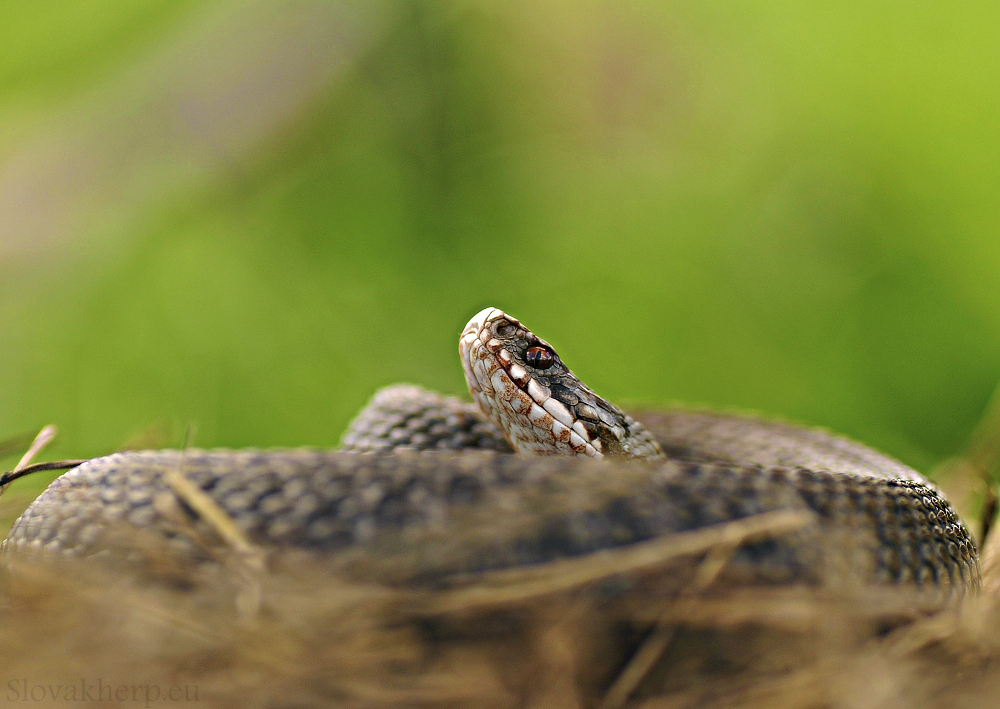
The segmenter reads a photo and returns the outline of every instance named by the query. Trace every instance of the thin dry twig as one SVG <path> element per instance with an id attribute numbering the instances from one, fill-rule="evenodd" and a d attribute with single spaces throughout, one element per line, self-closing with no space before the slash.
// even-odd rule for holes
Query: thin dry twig
<path id="1" fill-rule="evenodd" d="M 9 484 L 22 477 L 38 472 L 50 470 L 67 470 L 78 466 L 89 461 L 86 459 L 74 459 L 76 460 L 53 461 L 49 462 L 39 463 L 15 470 L 3 473 L 0 477 L 0 495 L 4 491 Z"/>
<path id="2" fill-rule="evenodd" d="M 56 470 L 73 468 L 87 461 L 83 460 L 60 461 L 30 465 L 31 461 L 51 442 L 58 433 L 58 429 L 53 425 L 47 425 L 37 434 L 29 447 L 13 470 L 0 475 L 0 496 L 4 493 L 9 485 L 17 479 L 32 473 L 47 470 Z"/>

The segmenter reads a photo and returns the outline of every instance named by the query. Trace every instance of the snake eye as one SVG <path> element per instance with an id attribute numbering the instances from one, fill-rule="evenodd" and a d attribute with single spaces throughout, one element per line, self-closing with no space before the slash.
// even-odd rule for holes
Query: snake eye
<path id="1" fill-rule="evenodd" d="M 532 346 L 525 353 L 525 361 L 534 368 L 543 370 L 549 368 L 554 364 L 555 360 L 553 353 L 546 348 L 539 346 Z"/>
<path id="2" fill-rule="evenodd" d="M 494 334 L 498 337 L 512 337 L 516 332 L 516 327 L 507 320 L 500 319 L 494 324 L 493 329 Z"/>

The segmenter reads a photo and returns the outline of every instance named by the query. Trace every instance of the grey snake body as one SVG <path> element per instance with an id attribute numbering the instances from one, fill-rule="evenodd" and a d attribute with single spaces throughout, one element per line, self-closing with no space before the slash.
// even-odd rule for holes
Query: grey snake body
<path id="1" fill-rule="evenodd" d="M 184 555 L 200 553 L 185 526 L 206 527 L 196 512 L 182 503 L 167 511 L 162 502 L 173 495 L 165 474 L 176 470 L 209 495 L 253 541 L 263 546 L 360 555 L 390 566 L 399 558 L 395 576 L 406 583 L 440 583 L 457 574 L 512 568 L 617 548 L 776 510 L 801 511 L 809 521 L 800 530 L 743 543 L 730 562 L 730 577 L 741 582 L 820 583 L 834 566 L 865 583 L 912 584 L 960 589 L 979 585 L 977 552 L 968 531 L 944 497 L 914 470 L 861 444 L 817 430 L 749 417 L 681 410 L 609 417 L 617 411 L 584 388 L 564 394 L 569 378 L 536 350 L 542 342 L 522 328 L 516 334 L 527 346 L 506 348 L 516 361 L 541 363 L 528 406 L 540 402 L 554 417 L 533 419 L 546 435 L 590 451 L 573 457 L 513 455 L 519 436 L 486 420 L 478 407 L 406 385 L 383 390 L 354 422 L 340 451 L 161 451 L 122 453 L 91 460 L 59 477 L 16 521 L 4 545 L 6 554 L 47 549 L 87 556 L 108 549 L 123 529 L 155 533 Z M 545 398 L 559 399 L 576 419 L 560 428 L 564 412 Z M 621 430 L 640 443 L 618 443 Z M 526 365 L 507 367 L 518 379 Z M 526 385 L 507 394 L 526 398 Z"/>

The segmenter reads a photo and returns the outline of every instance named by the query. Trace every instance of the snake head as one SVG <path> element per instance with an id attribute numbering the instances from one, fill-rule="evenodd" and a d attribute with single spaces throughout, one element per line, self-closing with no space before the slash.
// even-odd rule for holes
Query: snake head
<path id="1" fill-rule="evenodd" d="M 598 458 L 609 456 L 650 459 L 661 457 L 663 453 L 653 436 L 635 420 L 588 388 L 569 370 L 553 347 L 526 328 L 516 319 L 496 308 L 486 308 L 471 319 L 462 333 L 459 348 L 468 386 L 472 397 L 486 416 L 501 429 L 518 453 L 540 455 L 582 455 Z"/>

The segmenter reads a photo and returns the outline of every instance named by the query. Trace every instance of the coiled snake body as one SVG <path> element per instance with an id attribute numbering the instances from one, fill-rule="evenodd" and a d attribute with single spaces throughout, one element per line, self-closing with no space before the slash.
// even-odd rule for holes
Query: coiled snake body
<path id="1" fill-rule="evenodd" d="M 198 551 L 175 514 L 179 508 L 188 527 L 202 524 L 196 512 L 182 503 L 168 515 L 163 502 L 173 494 L 166 478 L 176 470 L 210 496 L 254 542 L 262 545 L 359 554 L 398 566 L 402 580 L 438 582 L 458 573 L 503 569 L 612 549 L 764 513 L 785 510 L 800 511 L 807 522 L 793 531 L 744 543 L 730 561 L 731 578 L 761 582 L 821 582 L 832 568 L 865 583 L 901 583 L 962 589 L 979 585 L 976 549 L 964 525 L 941 494 L 915 471 L 865 446 L 820 431 L 748 417 L 678 410 L 640 414 L 641 423 L 590 391 L 567 369 L 552 347 L 503 312 L 489 307 L 473 318 L 461 336 L 460 351 L 474 405 L 403 384 L 382 390 L 351 424 L 340 451 L 167 451 L 120 453 L 89 461 L 59 477 L 16 521 L 4 545 L 6 554 L 43 549 L 89 555 L 107 548 L 124 528 L 156 533 L 187 555 Z"/>

